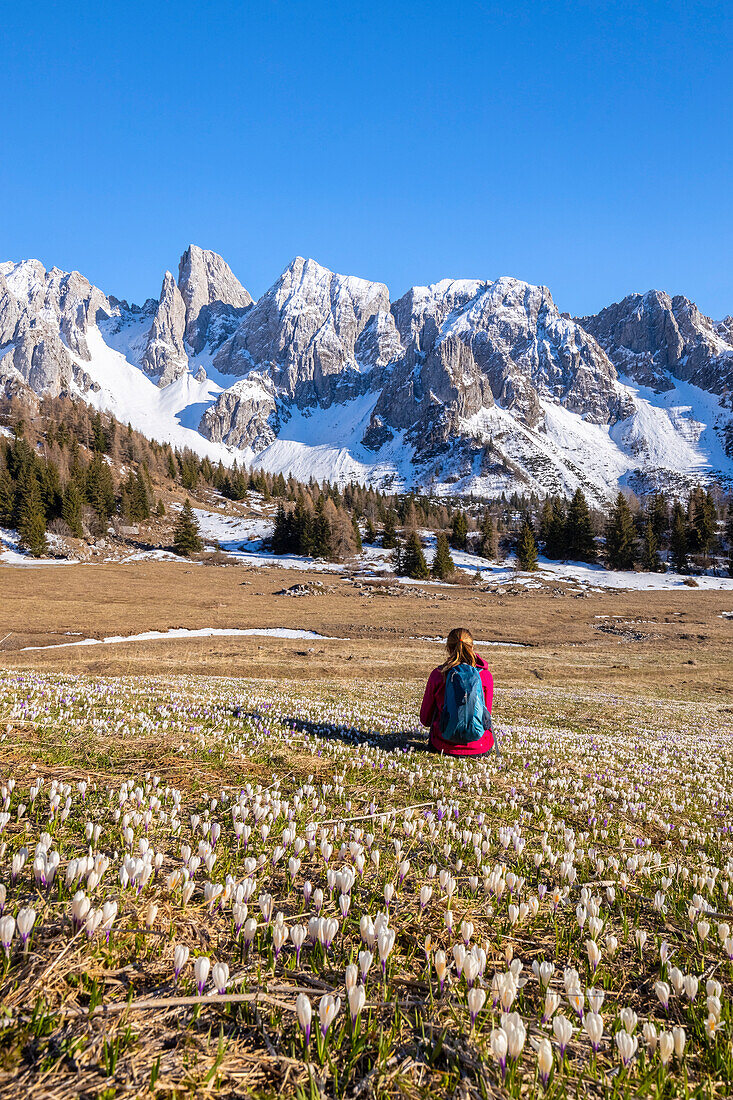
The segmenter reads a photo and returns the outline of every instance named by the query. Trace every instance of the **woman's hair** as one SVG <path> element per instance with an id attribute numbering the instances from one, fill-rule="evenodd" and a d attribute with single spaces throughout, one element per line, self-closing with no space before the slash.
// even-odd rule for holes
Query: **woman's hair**
<path id="1" fill-rule="evenodd" d="M 477 666 L 477 659 L 474 648 L 474 641 L 470 631 L 464 628 L 454 628 L 448 635 L 446 644 L 448 652 L 448 656 L 445 662 L 440 666 L 444 674 L 452 668 L 462 663 Z"/>

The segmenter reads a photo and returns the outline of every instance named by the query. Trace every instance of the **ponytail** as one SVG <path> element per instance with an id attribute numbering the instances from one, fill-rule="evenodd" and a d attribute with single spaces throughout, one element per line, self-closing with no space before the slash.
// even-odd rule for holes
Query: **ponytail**
<path id="1" fill-rule="evenodd" d="M 454 628 L 448 635 L 446 644 L 448 652 L 448 656 L 445 662 L 440 666 L 444 675 L 452 668 L 460 664 L 466 664 L 476 667 L 477 661 L 474 646 L 474 641 L 470 631 L 464 628 Z"/>

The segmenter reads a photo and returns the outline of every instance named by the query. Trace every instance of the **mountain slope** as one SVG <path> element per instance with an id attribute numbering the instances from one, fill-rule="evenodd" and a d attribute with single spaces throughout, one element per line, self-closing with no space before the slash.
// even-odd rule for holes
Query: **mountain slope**
<path id="1" fill-rule="evenodd" d="M 643 489 L 659 484 L 682 485 L 712 476 L 732 478 L 733 325 L 729 318 L 714 326 L 689 300 L 656 292 L 631 296 L 591 317 L 573 319 L 559 312 L 548 289 L 505 276 L 494 281 L 450 280 L 412 289 L 392 304 L 386 285 L 336 273 L 299 256 L 256 303 L 220 256 L 191 244 L 180 259 L 177 279 L 166 271 L 159 298 L 138 307 L 103 293 L 77 272 L 48 271 L 37 261 L 0 264 L 0 392 L 27 397 L 65 394 L 111 411 L 146 434 L 230 463 L 236 460 L 308 478 L 355 479 L 400 487 L 493 495 L 504 491 L 571 492 L 580 485 L 597 500 L 613 494 L 621 482 Z"/>

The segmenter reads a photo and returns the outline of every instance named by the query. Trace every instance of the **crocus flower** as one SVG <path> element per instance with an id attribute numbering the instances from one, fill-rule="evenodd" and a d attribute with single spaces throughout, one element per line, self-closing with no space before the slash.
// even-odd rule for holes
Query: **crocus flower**
<path id="1" fill-rule="evenodd" d="M 308 1047 L 311 1031 L 312 1008 L 309 998 L 303 993 L 298 995 L 296 1002 L 296 1010 L 298 1021 L 304 1035 L 304 1044 Z"/>

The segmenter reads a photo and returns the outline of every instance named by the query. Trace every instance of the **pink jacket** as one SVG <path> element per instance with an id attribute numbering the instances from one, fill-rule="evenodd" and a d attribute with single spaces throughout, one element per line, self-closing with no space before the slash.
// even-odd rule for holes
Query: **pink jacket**
<path id="1" fill-rule="evenodd" d="M 479 755 L 490 751 L 494 744 L 493 733 L 488 729 L 480 740 L 464 745 L 457 744 L 446 741 L 440 736 L 439 719 L 443 707 L 445 690 L 445 681 L 441 668 L 436 668 L 431 673 L 427 683 L 420 712 L 420 721 L 423 726 L 430 727 L 430 742 L 435 749 L 451 755 Z M 493 696 L 493 678 L 483 659 L 477 655 L 477 665 L 480 675 L 487 709 L 491 712 Z"/>

